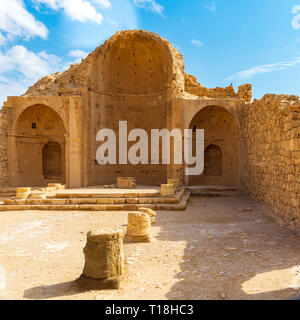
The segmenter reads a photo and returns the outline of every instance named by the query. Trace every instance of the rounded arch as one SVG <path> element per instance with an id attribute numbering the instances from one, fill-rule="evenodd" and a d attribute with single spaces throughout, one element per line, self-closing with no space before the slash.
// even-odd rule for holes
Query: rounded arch
<path id="1" fill-rule="evenodd" d="M 63 121 L 57 112 L 51 108 L 42 104 L 37 104 L 27 108 L 20 114 L 15 123 L 15 141 L 16 171 L 14 184 L 18 186 L 46 186 L 50 182 L 65 183 L 65 137 L 66 131 Z M 45 168 L 48 174 L 44 174 Z"/>
<path id="2" fill-rule="evenodd" d="M 62 132 L 66 133 L 65 125 L 60 115 L 52 108 L 46 105 L 42 104 L 36 104 L 28 107 L 20 113 L 15 122 L 13 126 L 14 132 L 19 135 L 47 135 L 45 136 L 60 134 Z"/>
<path id="3" fill-rule="evenodd" d="M 133 30 L 123 31 L 117 33 L 106 42 L 96 56 L 95 61 L 91 75 L 93 86 L 105 93 L 109 94 L 140 95 L 159 94 L 171 87 L 173 75 L 173 66 L 175 58 L 175 50 L 168 42 L 157 35 L 150 32 Z"/>
<path id="4" fill-rule="evenodd" d="M 189 128 L 194 131 L 193 145 L 194 151 L 196 147 L 195 133 L 197 129 L 203 129 L 205 142 L 204 163 L 205 170 L 202 175 L 189 177 L 189 184 L 196 185 L 240 185 L 240 131 L 239 124 L 234 115 L 223 107 L 216 105 L 212 105 L 201 109 L 193 118 L 190 124 Z"/>
<path id="5" fill-rule="evenodd" d="M 223 106 L 217 105 L 208 105 L 200 110 L 195 114 L 190 122 L 189 127 L 191 129 L 195 129 L 194 126 L 200 124 L 206 127 L 200 129 L 208 129 L 210 130 L 214 128 L 217 122 L 221 125 L 224 131 L 230 130 L 227 133 L 227 135 L 232 135 L 233 132 L 238 135 L 240 131 L 240 127 L 239 122 L 235 115 L 230 111 Z"/>

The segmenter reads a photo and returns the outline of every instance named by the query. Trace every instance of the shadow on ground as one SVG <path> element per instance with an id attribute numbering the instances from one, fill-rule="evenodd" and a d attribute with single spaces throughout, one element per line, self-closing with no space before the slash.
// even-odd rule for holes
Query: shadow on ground
<path id="1" fill-rule="evenodd" d="M 181 264 L 181 272 L 177 274 L 178 282 L 167 295 L 167 299 L 204 300 L 267 299 L 288 299 L 300 294 L 300 240 L 285 226 L 281 226 L 268 216 L 264 214 L 267 209 L 246 197 L 237 196 L 225 198 L 191 198 L 190 204 L 185 214 L 185 222 L 182 223 L 182 212 L 165 213 L 161 212 L 159 222 L 162 226 L 162 230 L 157 240 L 187 241 L 184 258 Z M 175 232 L 176 224 L 180 224 L 182 232 Z M 242 207 L 250 211 L 239 212 Z M 286 270 L 292 268 L 293 272 Z"/>

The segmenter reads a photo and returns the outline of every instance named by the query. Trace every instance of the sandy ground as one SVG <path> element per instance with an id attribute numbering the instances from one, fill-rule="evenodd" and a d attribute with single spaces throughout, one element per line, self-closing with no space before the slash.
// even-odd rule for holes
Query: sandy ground
<path id="1" fill-rule="evenodd" d="M 156 240 L 150 244 L 125 244 L 128 273 L 120 290 L 78 292 L 73 281 L 81 275 L 84 262 L 82 250 L 85 244 L 86 234 L 89 230 L 105 227 L 113 227 L 126 229 L 127 216 L 125 212 L 38 212 L 0 212 L 0 294 L 3 299 L 96 299 L 101 300 L 132 299 L 282 299 L 300 294 L 300 239 L 285 226 L 279 224 L 267 215 L 268 209 L 247 197 L 238 195 L 231 197 L 201 198 L 192 197 L 188 209 L 184 212 L 158 212 L 157 223 L 153 228 L 153 234 Z M 246 208 L 251 208 L 251 211 L 239 212 Z"/>

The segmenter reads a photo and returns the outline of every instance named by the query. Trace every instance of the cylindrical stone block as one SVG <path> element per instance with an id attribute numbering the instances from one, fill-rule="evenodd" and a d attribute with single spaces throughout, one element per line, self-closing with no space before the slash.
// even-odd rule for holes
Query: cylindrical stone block
<path id="1" fill-rule="evenodd" d="M 130 212 L 128 215 L 128 221 L 127 236 L 134 237 L 142 237 L 147 236 L 151 234 L 151 221 L 150 217 L 147 213 L 137 212 Z"/>
<path id="2" fill-rule="evenodd" d="M 30 196 L 31 192 L 31 188 L 19 188 L 17 189 L 16 190 L 16 199 L 26 199 Z"/>
<path id="3" fill-rule="evenodd" d="M 119 230 L 115 231 L 108 229 L 109 230 L 94 231 L 87 233 L 87 242 L 85 247 L 83 250 L 85 257 L 85 264 L 84 268 L 83 273 L 86 277 L 94 279 L 106 279 L 123 275 L 125 271 L 124 262 L 123 237 L 123 231 Z"/>
<path id="4" fill-rule="evenodd" d="M 151 224 L 154 225 L 156 222 L 156 212 L 153 210 L 149 208 L 139 208 L 138 210 L 143 213 L 144 213 L 148 214 L 151 220 Z"/>

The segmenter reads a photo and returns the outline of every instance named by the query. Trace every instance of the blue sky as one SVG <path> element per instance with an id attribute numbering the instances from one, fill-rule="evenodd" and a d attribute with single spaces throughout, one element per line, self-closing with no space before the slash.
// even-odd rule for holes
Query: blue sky
<path id="1" fill-rule="evenodd" d="M 196 76 L 201 84 L 208 87 L 225 86 L 232 84 L 236 87 L 243 83 L 252 83 L 254 96 L 259 99 L 266 93 L 283 93 L 300 95 L 300 0 L 187 0 L 183 1 L 175 0 L 0 0 L 0 106 L 6 100 L 6 96 L 22 94 L 41 77 L 54 72 L 65 70 L 72 63 L 79 61 L 117 31 L 127 29 L 145 29 L 159 34 L 168 40 L 183 54 L 187 72 Z"/>

